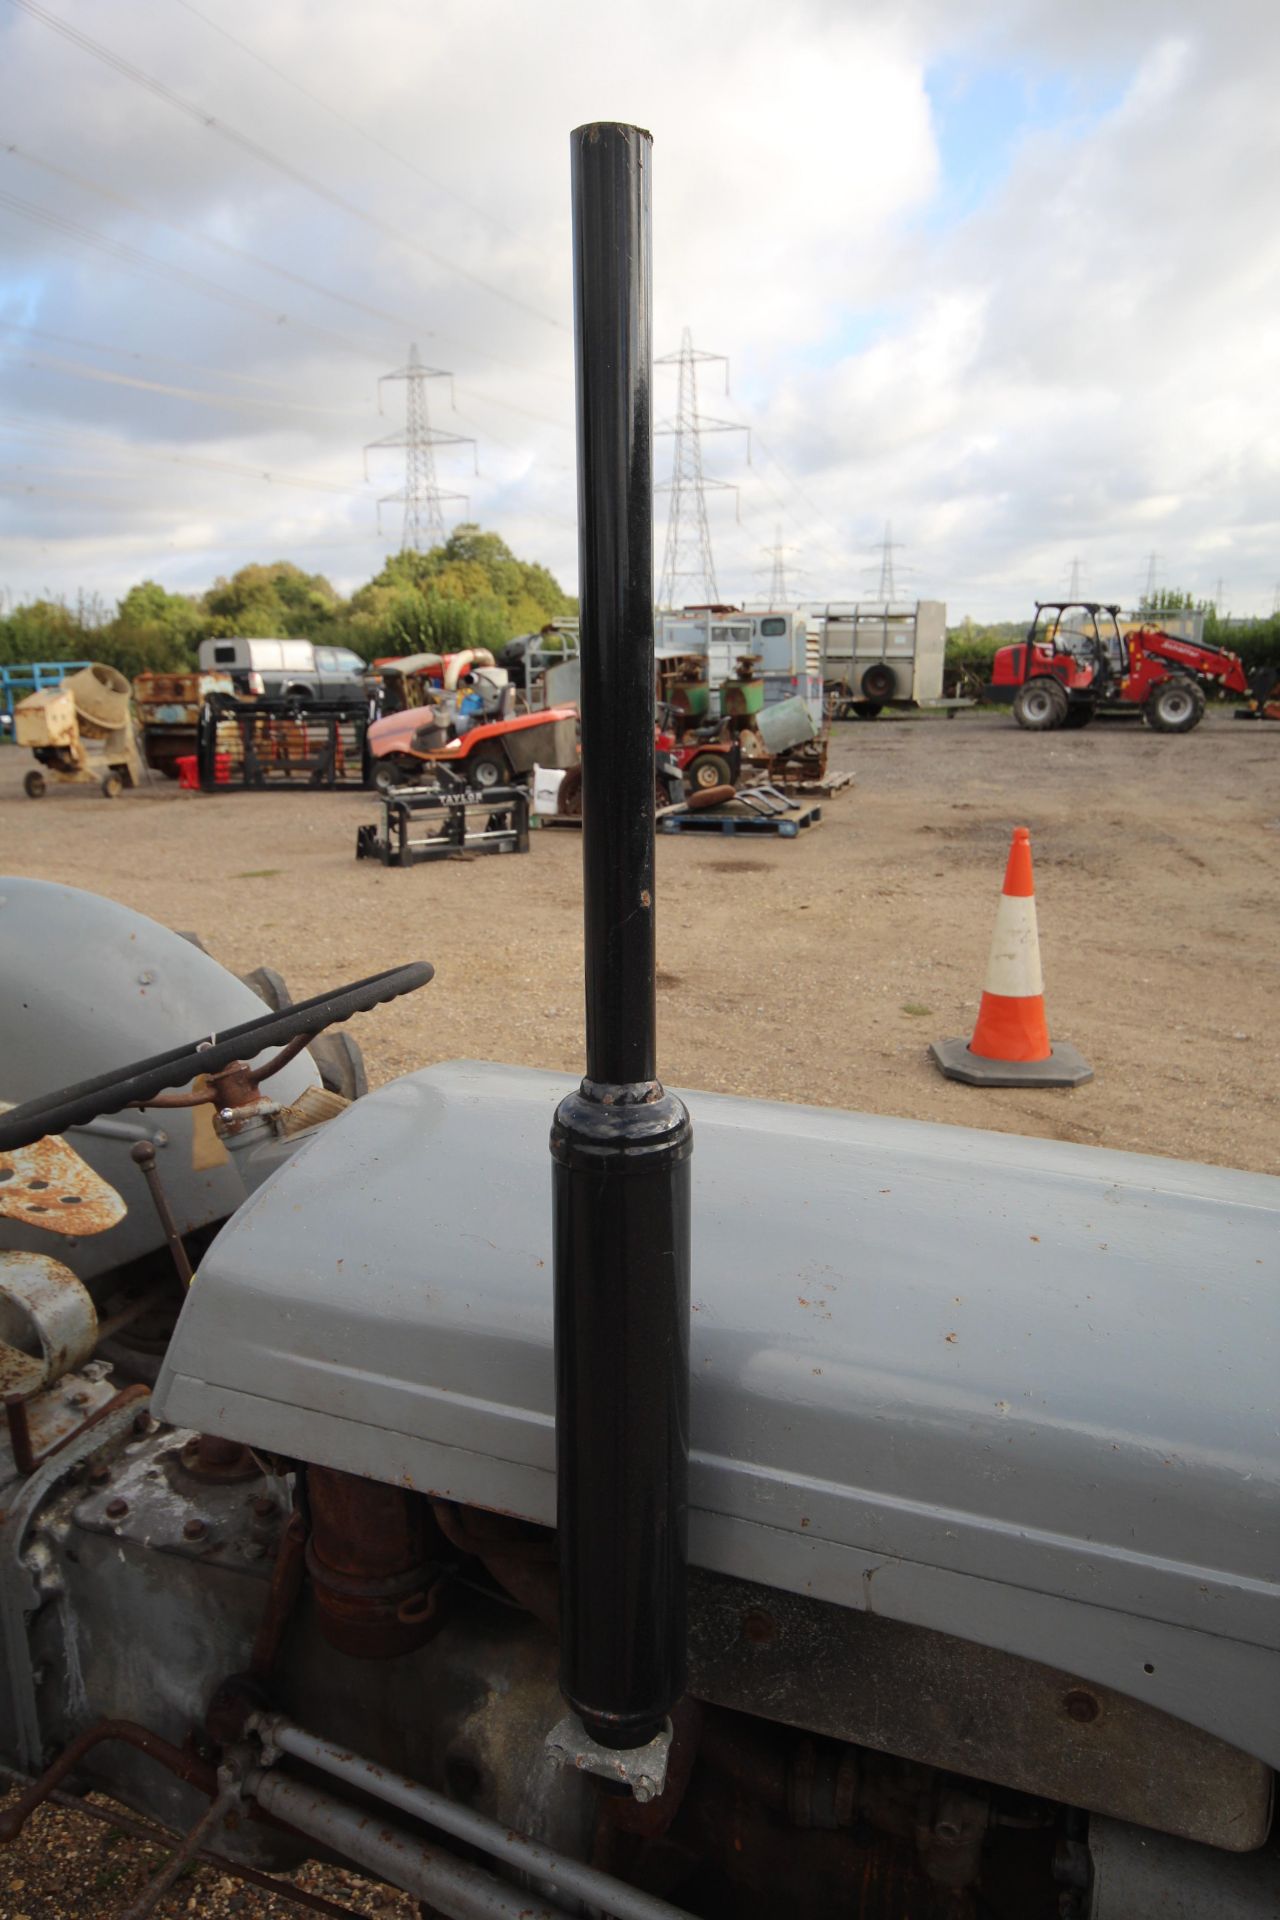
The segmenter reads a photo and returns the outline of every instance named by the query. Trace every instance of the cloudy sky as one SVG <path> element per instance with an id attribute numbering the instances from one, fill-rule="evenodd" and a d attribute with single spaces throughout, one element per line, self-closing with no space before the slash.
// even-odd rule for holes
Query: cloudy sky
<path id="1" fill-rule="evenodd" d="M 1245 611 L 1269 611 L 1280 589 L 1280 7 L 1258 0 L 654 0 L 624 9 L 609 0 L 254 0 L 0 0 L 0 435 L 0 593 L 117 594 L 143 576 L 189 591 L 250 560 L 288 557 L 350 588 L 400 545 L 400 511 L 375 504 L 402 483 L 401 455 L 361 448 L 399 425 L 404 388 L 377 384 L 417 343 L 425 362 L 454 376 L 431 384 L 434 426 L 477 442 L 439 450 L 439 481 L 516 548 L 575 584 L 567 134 L 585 119 L 636 120 L 654 132 L 656 350 L 677 348 L 682 330 L 731 361 L 730 392 L 709 364 L 699 404 L 752 430 L 705 441 L 707 471 L 738 488 L 709 500 L 720 593 L 738 599 L 768 592 L 771 547 L 782 545 L 795 593 L 817 601 L 875 593 L 885 524 L 892 523 L 898 593 L 945 598 L 952 618 L 1013 616 L 1067 587 L 1074 559 L 1088 594 L 1133 600 L 1149 575 Z M 659 413 L 675 410 L 675 375 L 659 372 Z"/>

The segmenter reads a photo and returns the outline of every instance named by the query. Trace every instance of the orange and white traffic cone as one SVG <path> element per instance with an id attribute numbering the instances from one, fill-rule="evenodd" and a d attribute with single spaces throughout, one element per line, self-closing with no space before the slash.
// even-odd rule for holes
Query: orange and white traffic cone
<path id="1" fill-rule="evenodd" d="M 1023 826 L 1014 829 L 978 1016 L 971 1040 L 957 1039 L 932 1043 L 930 1051 L 945 1076 L 978 1086 L 1075 1086 L 1093 1078 L 1093 1070 L 1074 1047 L 1066 1043 L 1051 1045 L 1044 1003 L 1029 831 Z"/>

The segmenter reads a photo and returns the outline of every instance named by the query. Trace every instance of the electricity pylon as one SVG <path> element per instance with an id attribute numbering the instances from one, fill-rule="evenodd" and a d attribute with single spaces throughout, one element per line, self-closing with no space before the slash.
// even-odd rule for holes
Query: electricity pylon
<path id="1" fill-rule="evenodd" d="M 691 601 L 715 605 L 719 599 L 705 497 L 710 490 L 738 491 L 732 484 L 705 475 L 702 463 L 701 438 L 705 433 L 744 432 L 748 435 L 748 465 L 750 461 L 750 430 L 739 424 L 702 415 L 698 409 L 696 368 L 699 363 L 718 361 L 725 365 L 725 393 L 728 389 L 728 357 L 696 349 L 686 327 L 679 352 L 658 357 L 653 364 L 679 367 L 676 421 L 656 428 L 657 433 L 674 435 L 675 443 L 671 479 L 654 489 L 671 493 L 671 499 L 657 603 L 668 608 Z"/>
<path id="2" fill-rule="evenodd" d="M 881 548 L 881 556 L 878 598 L 887 605 L 896 599 L 896 589 L 893 553 L 900 547 L 901 543 L 893 541 L 890 522 L 886 522 Z"/>
<path id="3" fill-rule="evenodd" d="M 770 608 L 781 608 L 788 605 L 787 556 L 796 550 L 783 544 L 781 522 L 775 525 L 775 544 L 761 550 L 771 561 L 769 604 Z M 805 569 L 791 568 L 792 575 L 803 574 Z M 760 574 L 765 569 L 756 569 Z"/>
<path id="4" fill-rule="evenodd" d="M 432 379 L 453 379 L 451 374 L 422 365 L 416 344 L 411 345 L 407 365 L 378 378 L 379 412 L 382 408 L 382 388 L 385 381 L 403 381 L 406 385 L 406 423 L 404 431 L 386 436 L 365 445 L 365 474 L 368 478 L 367 452 L 380 448 L 404 447 L 407 452 L 404 489 L 378 498 L 379 529 L 383 504 L 404 503 L 402 550 L 423 552 L 446 541 L 443 502 L 458 501 L 468 504 L 467 495 L 440 490 L 436 479 L 434 453 L 435 446 L 469 444 L 475 447 L 474 439 L 430 427 L 426 383 Z"/>

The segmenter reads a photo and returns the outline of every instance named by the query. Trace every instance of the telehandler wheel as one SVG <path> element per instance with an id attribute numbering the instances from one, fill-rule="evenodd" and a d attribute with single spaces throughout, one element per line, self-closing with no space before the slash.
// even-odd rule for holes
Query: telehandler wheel
<path id="1" fill-rule="evenodd" d="M 47 783 L 43 774 L 35 769 L 26 772 L 23 783 L 25 793 L 29 798 L 36 799 L 43 797 L 47 790 Z"/>
<path id="2" fill-rule="evenodd" d="M 1158 685 L 1147 700 L 1145 714 L 1148 725 L 1154 730 L 1169 733 L 1185 733 L 1195 728 L 1203 718 L 1206 702 L 1204 691 L 1196 682 L 1182 676 L 1173 676 Z"/>
<path id="3" fill-rule="evenodd" d="M 1084 703 L 1077 703 L 1068 706 L 1064 724 L 1069 729 L 1077 730 L 1090 724 L 1095 716 L 1095 711 L 1092 705 Z"/>
<path id="4" fill-rule="evenodd" d="M 1013 704 L 1013 714 L 1019 725 L 1028 730 L 1039 731 L 1049 730 L 1063 725 L 1068 712 L 1067 696 L 1058 682 L 1048 678 L 1040 677 L 1027 682 L 1019 689 Z"/>
<path id="5" fill-rule="evenodd" d="M 114 799 L 119 797 L 123 790 L 123 781 L 118 774 L 111 772 L 104 776 L 101 782 L 100 790 L 105 799 Z"/>
<path id="6" fill-rule="evenodd" d="M 711 752 L 698 754 L 684 769 L 684 785 L 689 792 L 704 792 L 722 786 L 732 787 L 734 783 L 731 764 L 725 756 Z"/>

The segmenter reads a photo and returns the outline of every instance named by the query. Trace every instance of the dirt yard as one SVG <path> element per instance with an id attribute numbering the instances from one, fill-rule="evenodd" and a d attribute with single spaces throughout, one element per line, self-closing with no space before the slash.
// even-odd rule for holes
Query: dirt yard
<path id="1" fill-rule="evenodd" d="M 661 1070 L 670 1083 L 842 1106 L 1274 1171 L 1279 1168 L 1280 728 L 1245 727 L 1218 713 L 1185 740 L 1112 725 L 1047 738 L 1025 734 L 1000 715 L 839 727 L 832 762 L 855 773 L 857 784 L 823 803 L 822 824 L 794 840 L 662 837 L 658 850 Z M 236 971 L 269 961 L 300 997 L 414 956 L 433 960 L 438 977 L 426 991 L 356 1023 L 375 1082 L 441 1058 L 471 1055 L 580 1072 L 582 1019 L 579 837 L 569 832 L 536 833 L 529 856 L 480 858 L 400 872 L 353 860 L 356 825 L 375 815 L 370 796 L 295 793 L 207 798 L 164 786 L 108 804 L 91 789 L 60 789 L 34 804 L 20 791 L 27 755 L 0 749 L 0 866 L 101 891 L 177 928 L 194 929 Z M 927 1058 L 926 1041 L 971 1030 L 1011 826 L 1031 826 L 1051 1027 L 1095 1064 L 1096 1081 L 1075 1091 L 976 1091 L 943 1081 Z M 42 1813 L 0 1868 L 0 1920 L 119 1914 L 162 1857 L 74 1814 Z M 201 1869 L 162 1903 L 158 1913 L 286 1915 L 298 1907 Z M 351 1912 L 408 1916 L 408 1899 L 316 1866 L 301 1879 Z"/>
<path id="2" fill-rule="evenodd" d="M 1280 728 L 1238 724 L 1219 711 L 1185 739 L 1106 722 L 1078 733 L 1027 735 L 1001 714 L 838 726 L 832 764 L 854 772 L 856 785 L 822 802 L 822 824 L 796 838 L 660 837 L 658 851 L 660 1070 L 669 1083 L 958 1123 L 1271 1171 L 1280 1169 L 1280 940 Z M 296 792 L 205 797 L 164 784 L 109 804 L 91 788 L 61 788 L 32 803 L 20 791 L 27 755 L 0 749 L 0 866 L 101 891 L 175 927 L 193 929 L 235 971 L 269 961 L 300 997 L 410 958 L 430 958 L 438 976 L 426 991 L 354 1023 L 375 1082 L 443 1058 L 472 1055 L 580 1073 L 582 1056 L 580 841 L 572 832 L 537 832 L 529 857 L 480 857 L 401 872 L 354 860 L 355 827 L 376 813 L 370 795 Z M 1031 827 L 1051 1031 L 1082 1049 L 1097 1077 L 1078 1091 L 974 1090 L 942 1080 L 926 1054 L 927 1041 L 971 1031 L 1011 825 Z"/>

